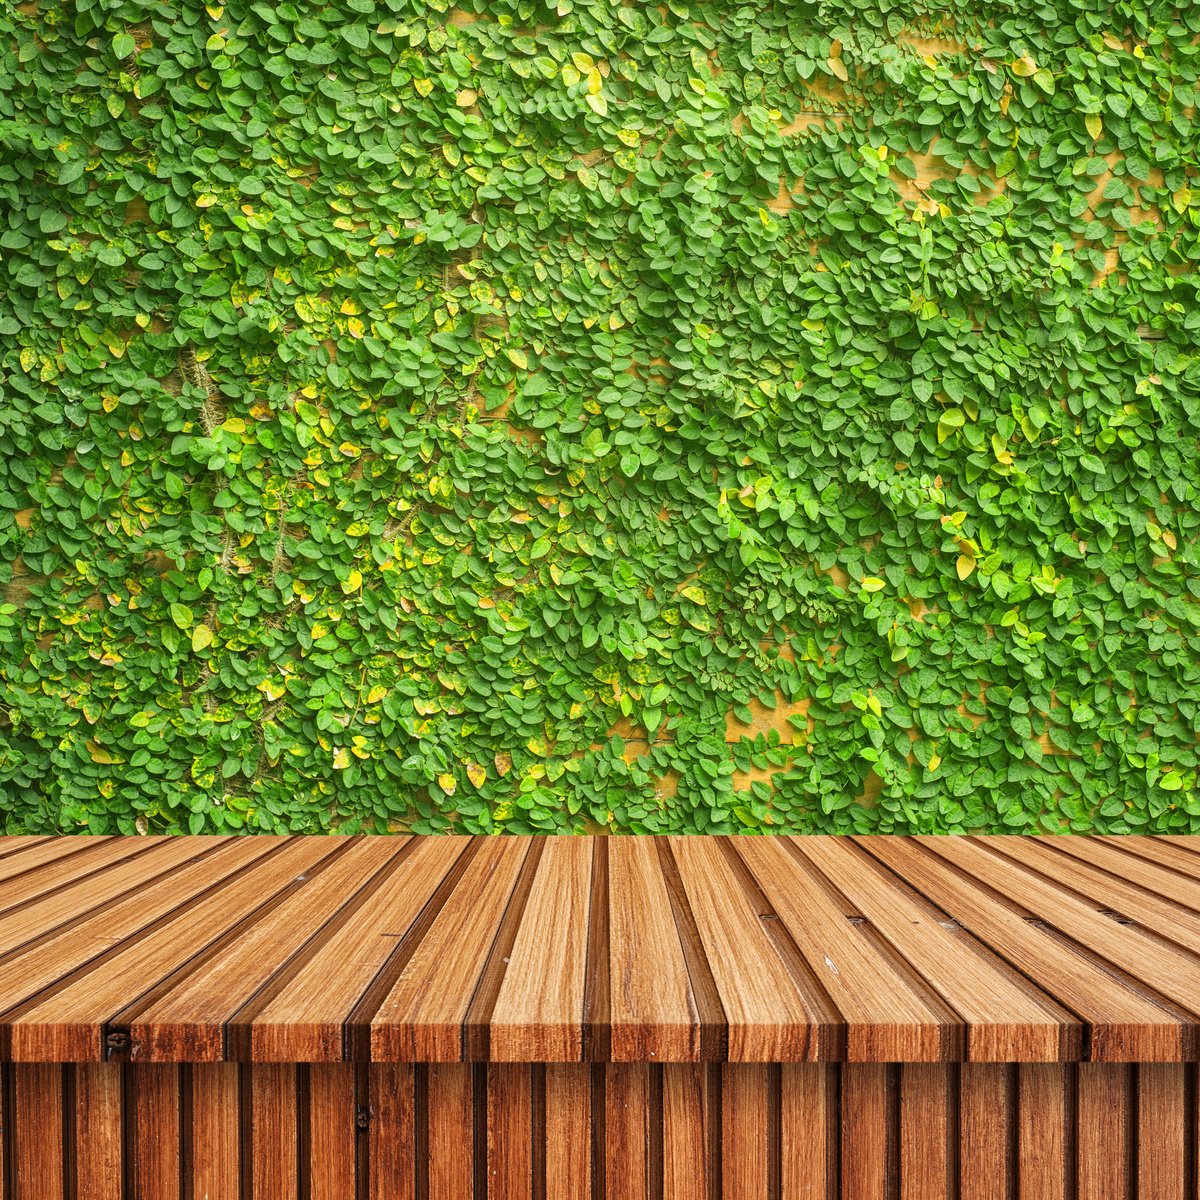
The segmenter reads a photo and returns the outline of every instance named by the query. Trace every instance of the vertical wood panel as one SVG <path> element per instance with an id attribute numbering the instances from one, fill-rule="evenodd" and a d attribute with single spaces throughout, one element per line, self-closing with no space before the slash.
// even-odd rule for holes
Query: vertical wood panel
<path id="1" fill-rule="evenodd" d="M 427 1162 L 428 1200 L 470 1200 L 474 1193 L 473 1175 L 474 1163 L 474 1109 L 471 1065 L 462 1063 L 436 1063 L 428 1065 L 428 1083 Z"/>
<path id="2" fill-rule="evenodd" d="M 960 1068 L 960 1200 L 1006 1200 L 1009 1194 L 1011 1167 L 1009 1152 L 1009 1130 L 1015 1098 L 1010 1069 L 1006 1064 L 984 1063 L 967 1063 Z"/>
<path id="3" fill-rule="evenodd" d="M 955 1068 L 937 1064 L 905 1063 L 900 1067 L 899 1133 L 900 1200 L 925 1200 L 929 1197 L 949 1196 L 951 1173 L 958 1163 L 951 1161 L 950 1135 L 957 1122 L 957 1088 L 953 1087 Z M 957 1145 L 952 1152 L 957 1156 Z"/>
<path id="4" fill-rule="evenodd" d="M 1018 1141 L 1019 1200 L 1067 1200 L 1069 1174 L 1068 1157 L 1075 1154 L 1073 1115 L 1068 1100 L 1069 1068 L 1059 1064 L 1021 1064 L 1019 1068 Z"/>
<path id="5" fill-rule="evenodd" d="M 220 1200 L 239 1196 L 242 1148 L 239 1121 L 239 1066 L 233 1063 L 197 1064 L 191 1068 L 190 1141 L 193 1151 L 183 1170 L 191 1172 L 190 1186 L 193 1200 Z"/>
<path id="6" fill-rule="evenodd" d="M 355 1069 L 352 1064 L 331 1064 L 317 1063 L 309 1066 L 309 1127 L 308 1146 L 309 1200 L 350 1200 L 355 1196 L 357 1147 Z"/>
<path id="7" fill-rule="evenodd" d="M 663 1067 L 663 1147 L 664 1181 L 663 1200 L 708 1200 L 708 1185 L 709 1098 L 707 1094 L 707 1066 L 703 1064 L 668 1064 Z"/>
<path id="8" fill-rule="evenodd" d="M 1142 1064 L 1137 1067 L 1138 1158 L 1137 1169 L 1139 1195 L 1160 1200 L 1184 1200 L 1186 1189 L 1187 1140 L 1185 1100 L 1185 1072 L 1189 1069 L 1181 1064 Z"/>
<path id="9" fill-rule="evenodd" d="M 84 1063 L 73 1067 L 76 1141 L 75 1168 L 75 1200 L 122 1200 L 123 1145 L 122 1130 L 122 1067 L 115 1063 Z"/>
<path id="10" fill-rule="evenodd" d="M 414 1068 L 408 1064 L 371 1064 L 369 1071 L 370 1116 L 369 1133 L 369 1184 L 366 1192 L 371 1200 L 414 1200 Z"/>
<path id="11" fill-rule="evenodd" d="M 180 1068 L 171 1064 L 146 1064 L 131 1072 L 128 1102 L 131 1108 L 126 1118 L 131 1122 L 132 1161 L 130 1165 L 135 1200 L 178 1200 L 181 1193 Z"/>
<path id="12" fill-rule="evenodd" d="M 1124 1200 L 1131 1171 L 1128 1118 L 1131 1099 L 1130 1068 L 1121 1064 L 1080 1063 L 1078 1070 L 1078 1200 Z"/>
<path id="13" fill-rule="evenodd" d="M 842 1069 L 841 1110 L 841 1195 L 845 1200 L 888 1200 L 888 1067 L 883 1064 L 853 1064 Z"/>
<path id="14" fill-rule="evenodd" d="M 600 1119 L 605 1121 L 606 1200 L 646 1200 L 649 1195 L 647 1176 L 647 1148 L 649 1129 L 649 1066 L 639 1063 L 610 1064 L 607 1070 L 606 1110 Z"/>
<path id="15" fill-rule="evenodd" d="M 770 1068 L 756 1065 L 725 1064 L 722 1070 L 721 1118 L 722 1132 L 722 1200 L 767 1200 L 769 1187 L 768 1154 Z"/>
<path id="16" fill-rule="evenodd" d="M 781 1120 L 782 1200 L 832 1200 L 837 1182 L 838 1113 L 837 1108 L 838 1066 L 821 1064 L 784 1064 L 781 1069 Z"/>
<path id="17" fill-rule="evenodd" d="M 251 1171 L 252 1200 L 297 1200 L 299 1192 L 298 1165 L 298 1103 L 297 1070 L 295 1065 L 255 1064 L 251 1074 L 252 1160 Z"/>
<path id="18" fill-rule="evenodd" d="M 63 1067 L 58 1064 L 22 1064 L 14 1069 L 14 1103 L 12 1144 L 15 1161 L 15 1200 L 46 1200 L 63 1194 L 64 1178 L 63 1115 Z"/>
<path id="19" fill-rule="evenodd" d="M 528 1064 L 490 1064 L 487 1068 L 487 1163 L 489 1200 L 526 1200 L 532 1193 L 532 1106 L 531 1069 Z"/>
<path id="20" fill-rule="evenodd" d="M 545 1071 L 545 1136 L 546 1200 L 591 1200 L 591 1162 L 592 1122 L 589 1067 L 579 1064 L 549 1064 Z"/>

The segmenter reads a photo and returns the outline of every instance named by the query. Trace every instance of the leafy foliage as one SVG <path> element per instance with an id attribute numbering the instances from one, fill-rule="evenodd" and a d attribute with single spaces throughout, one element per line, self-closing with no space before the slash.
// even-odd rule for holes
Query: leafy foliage
<path id="1" fill-rule="evenodd" d="M 0 590 L 0 783 L 8 831 L 563 830 L 703 831 L 1200 830 L 1196 777 L 1200 670 L 1197 86 L 1200 8 L 1144 0 L 940 3 L 539 0 L 254 1 L 215 7 L 138 0 L 38 0 L 0 13 L 0 336 Z"/>

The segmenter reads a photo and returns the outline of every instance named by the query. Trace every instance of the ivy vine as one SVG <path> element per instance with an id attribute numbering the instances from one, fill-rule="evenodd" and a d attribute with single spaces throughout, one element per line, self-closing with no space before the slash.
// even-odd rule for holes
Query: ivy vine
<path id="1" fill-rule="evenodd" d="M 984 831 L 1200 832 L 1197 743 L 1200 726 L 1200 166 L 1196 134 L 1200 7 L 1147 0 L 911 3 L 558 0 L 238 0 L 219 7 L 142 0 L 35 0 L 0 12 L 0 799 L 7 831 Z"/>

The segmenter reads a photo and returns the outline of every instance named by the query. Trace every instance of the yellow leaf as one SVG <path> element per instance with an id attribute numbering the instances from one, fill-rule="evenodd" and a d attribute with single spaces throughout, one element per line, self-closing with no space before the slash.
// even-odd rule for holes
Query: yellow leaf
<path id="1" fill-rule="evenodd" d="M 840 57 L 830 57 L 828 60 L 829 69 L 836 78 L 843 82 L 848 82 L 848 72 L 845 63 Z"/>
<path id="2" fill-rule="evenodd" d="M 862 581 L 861 585 L 863 589 L 869 593 L 874 593 L 883 589 L 886 585 L 884 579 L 877 577 L 865 577 Z"/>
<path id="3" fill-rule="evenodd" d="M 582 73 L 590 72 L 595 66 L 595 61 L 589 54 L 582 52 L 573 52 L 571 57 L 575 68 Z"/>
<path id="4" fill-rule="evenodd" d="M 360 570 L 354 569 L 350 573 L 346 581 L 343 582 L 341 586 L 343 593 L 348 595 L 358 590 L 362 584 L 362 576 Z"/>
<path id="5" fill-rule="evenodd" d="M 1085 118 L 1085 125 L 1089 134 L 1094 140 L 1098 140 L 1103 130 L 1103 123 L 1100 114 L 1088 114 Z"/>
<path id="6" fill-rule="evenodd" d="M 470 781 L 475 788 L 479 788 L 483 785 L 487 778 L 487 773 L 485 768 L 481 765 L 477 763 L 470 763 L 467 767 L 467 775 Z"/>
<path id="7" fill-rule="evenodd" d="M 940 767 L 942 760 L 941 756 L 935 753 L 929 760 L 927 766 L 927 770 L 934 773 Z"/>
<path id="8" fill-rule="evenodd" d="M 350 757 L 348 749 L 341 747 L 336 747 L 333 753 L 333 767 L 336 769 L 344 769 L 349 766 L 350 761 Z"/>
<path id="9" fill-rule="evenodd" d="M 423 97 L 427 97 L 433 89 L 433 81 L 427 78 L 422 78 L 414 80 L 414 87 L 418 94 Z"/>
<path id="10" fill-rule="evenodd" d="M 1192 195 L 1190 187 L 1185 183 L 1175 191 L 1172 196 L 1172 204 L 1176 211 L 1181 214 L 1187 209 L 1190 204 L 1192 199 Z"/>
<path id="11" fill-rule="evenodd" d="M 94 741 L 88 740 L 85 744 L 92 761 L 98 764 L 106 765 L 121 764 L 126 760 L 111 754 Z"/>
<path id="12" fill-rule="evenodd" d="M 959 580 L 964 581 L 971 575 L 976 568 L 976 561 L 973 557 L 963 554 L 958 556 L 956 563 L 956 569 Z"/>
<path id="13" fill-rule="evenodd" d="M 191 644 L 193 652 L 198 652 L 206 648 L 211 645 L 214 639 L 214 633 L 207 625 L 201 624 L 196 627 L 193 631 L 191 640 Z"/>
<path id="14" fill-rule="evenodd" d="M 455 777 L 449 773 L 442 773 L 437 778 L 438 785 L 445 794 L 449 796 L 454 796 L 457 786 Z"/>
<path id="15" fill-rule="evenodd" d="M 477 100 L 477 93 L 472 89 L 461 89 L 456 96 L 456 106 L 466 108 L 473 106 Z"/>
<path id="16" fill-rule="evenodd" d="M 586 102 L 591 109 L 599 116 L 606 116 L 608 111 L 607 100 L 602 94 L 589 93 L 585 97 Z"/>
<path id="17" fill-rule="evenodd" d="M 524 370 L 528 368 L 528 360 L 526 355 L 523 350 L 510 348 L 505 350 L 506 357 L 510 360 L 511 363 L 519 369 Z"/>
<path id="18" fill-rule="evenodd" d="M 625 145 L 632 148 L 636 148 L 640 143 L 640 131 L 629 129 L 621 129 L 617 131 L 617 138 Z"/>
<path id="19" fill-rule="evenodd" d="M 363 337 L 365 333 L 365 326 L 361 319 L 354 317 L 347 322 L 347 327 L 351 336 L 357 339 Z"/>
<path id="20" fill-rule="evenodd" d="M 692 584 L 682 589 L 680 594 L 694 603 L 702 606 L 706 606 L 706 595 L 703 589 L 699 585 Z"/>
<path id="21" fill-rule="evenodd" d="M 1031 56 L 1027 54 L 1009 64 L 1013 73 L 1019 77 L 1030 77 L 1034 75 L 1038 69 L 1036 62 Z"/>
<path id="22" fill-rule="evenodd" d="M 378 685 L 369 690 L 366 700 L 368 704 L 375 704 L 385 697 L 388 693 L 388 689 L 382 685 Z"/>
<path id="23" fill-rule="evenodd" d="M 506 776 L 512 769 L 513 763 L 511 754 L 504 752 L 500 752 L 494 755 L 494 763 L 500 776 Z"/>

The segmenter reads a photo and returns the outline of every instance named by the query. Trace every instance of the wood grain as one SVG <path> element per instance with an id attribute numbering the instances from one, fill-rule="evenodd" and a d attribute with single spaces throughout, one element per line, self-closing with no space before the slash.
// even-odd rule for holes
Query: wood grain
<path id="1" fill-rule="evenodd" d="M 1017 1136 L 1020 1200 L 1068 1200 L 1074 1175 L 1071 1163 L 1074 1149 L 1074 1082 L 1069 1072 L 1050 1064 L 1021 1064 L 1018 1073 L 1018 1123 Z"/>
<path id="2" fill-rule="evenodd" d="M 533 1193 L 533 1171 L 531 1129 L 533 1118 L 532 1070 L 529 1064 L 500 1063 L 487 1065 L 486 1126 L 487 1193 L 489 1200 L 524 1200 Z"/>
<path id="3" fill-rule="evenodd" d="M 892 1085 L 891 1069 L 886 1064 L 856 1064 L 853 1070 L 843 1071 L 841 1082 L 841 1158 L 840 1162 L 841 1196 L 846 1200 L 888 1200 L 894 1163 L 889 1143 L 891 1132 L 889 1125 L 889 1090 Z"/>
<path id="4" fill-rule="evenodd" d="M 960 1068 L 959 1109 L 960 1135 L 960 1200 L 1007 1200 L 1013 1183 L 1012 1120 L 1016 1089 L 1012 1070 L 1008 1065 L 991 1063 L 968 1063 Z"/>
<path id="5" fill-rule="evenodd" d="M 370 1200 L 414 1200 L 415 1172 L 415 1146 L 414 1067 L 408 1064 L 370 1064 L 369 1071 L 369 1125 L 368 1186 L 365 1192 Z"/>
<path id="6" fill-rule="evenodd" d="M 840 1113 L 838 1067 L 824 1064 L 784 1064 L 781 1068 L 781 1190 L 783 1200 L 827 1200 L 836 1195 L 839 1172 Z"/>
<path id="7" fill-rule="evenodd" d="M 543 1152 L 546 1200 L 588 1200 L 592 1197 L 591 1156 L 593 1114 L 591 1108 L 591 1079 L 589 1068 L 574 1065 L 548 1064 L 544 1073 L 545 1122 Z"/>
<path id="8" fill-rule="evenodd" d="M 899 1200 L 922 1200 L 926 1197 L 951 1195 L 957 1168 L 958 1146 L 951 1143 L 957 1133 L 958 1111 L 958 1081 L 956 1068 L 933 1064 L 904 1062 L 899 1070 L 899 1163 L 900 1177 Z"/>
<path id="9" fill-rule="evenodd" d="M 9 1147 L 16 1160 L 11 1166 L 14 1188 L 13 1200 L 46 1200 L 63 1194 L 65 1161 L 63 1137 L 63 1066 L 56 1064 L 37 1063 L 15 1072 L 12 1121 L 13 1129 Z"/>
<path id="10" fill-rule="evenodd" d="M 774 1085 L 772 1068 L 755 1064 L 731 1064 L 722 1067 L 721 1087 L 722 1200 L 767 1200 L 771 1189 L 770 1143 L 779 1132 L 771 1128 L 771 1090 Z"/>
<path id="11" fill-rule="evenodd" d="M 1187 1179 L 1189 1134 L 1186 1125 L 1188 1117 L 1186 1074 L 1189 1068 L 1180 1064 L 1141 1064 L 1136 1067 L 1137 1119 L 1136 1139 L 1137 1147 L 1136 1173 L 1139 1195 L 1153 1197 L 1157 1200 L 1182 1200 L 1190 1194 Z"/>
<path id="12" fill-rule="evenodd" d="M 73 1187 L 76 1200 L 122 1200 L 123 1152 L 122 1129 L 123 1125 L 121 1068 L 119 1064 L 84 1063 L 70 1068 L 74 1078 L 74 1123 L 76 1146 Z"/>
<path id="13" fill-rule="evenodd" d="M 644 1064 L 622 1063 L 613 1065 L 606 1073 L 604 1125 L 604 1146 L 606 1191 L 604 1200 L 650 1200 L 649 1172 L 650 1156 L 650 1067 Z"/>
<path id="14" fill-rule="evenodd" d="M 145 1074 L 139 1075 L 137 1088 L 131 1089 L 132 1156 L 130 1162 L 133 1194 L 141 1200 L 173 1200 L 180 1195 L 182 1175 L 180 1069 L 172 1064 L 148 1064 Z"/>
<path id="15" fill-rule="evenodd" d="M 199 1064 L 190 1068 L 190 1118 L 189 1143 L 194 1150 L 183 1164 L 185 1174 L 189 1176 L 192 1200 L 218 1200 L 240 1194 L 243 1148 L 239 1124 L 240 1089 L 239 1070 L 237 1064 Z M 139 1077 L 140 1068 L 125 1068 Z"/>
<path id="16" fill-rule="evenodd" d="M 667 1064 L 663 1069 L 663 1200 L 709 1200 L 709 1148 L 714 1118 L 708 1086 L 709 1068 L 702 1064 Z"/>
<path id="17" fill-rule="evenodd" d="M 251 1073 L 251 1145 L 250 1162 L 251 1200 L 299 1200 L 300 1186 L 298 1166 L 299 1155 L 298 1068 L 292 1065 L 262 1064 Z"/>
<path id="18" fill-rule="evenodd" d="M 308 1200 L 348 1200 L 356 1195 L 357 1184 L 357 1151 L 356 1092 L 354 1065 L 318 1063 L 308 1066 Z"/>
<path id="19" fill-rule="evenodd" d="M 1131 1132 L 1132 1068 L 1121 1064 L 1083 1063 L 1078 1066 L 1077 1200 L 1132 1200 L 1135 1163 L 1132 1157 Z"/>
<path id="20" fill-rule="evenodd" d="M 421 1200 L 458 1200 L 466 1200 L 474 1195 L 474 1107 L 472 1066 L 458 1063 L 432 1063 L 428 1067 L 426 1158 L 422 1165 L 427 1191 Z"/>

